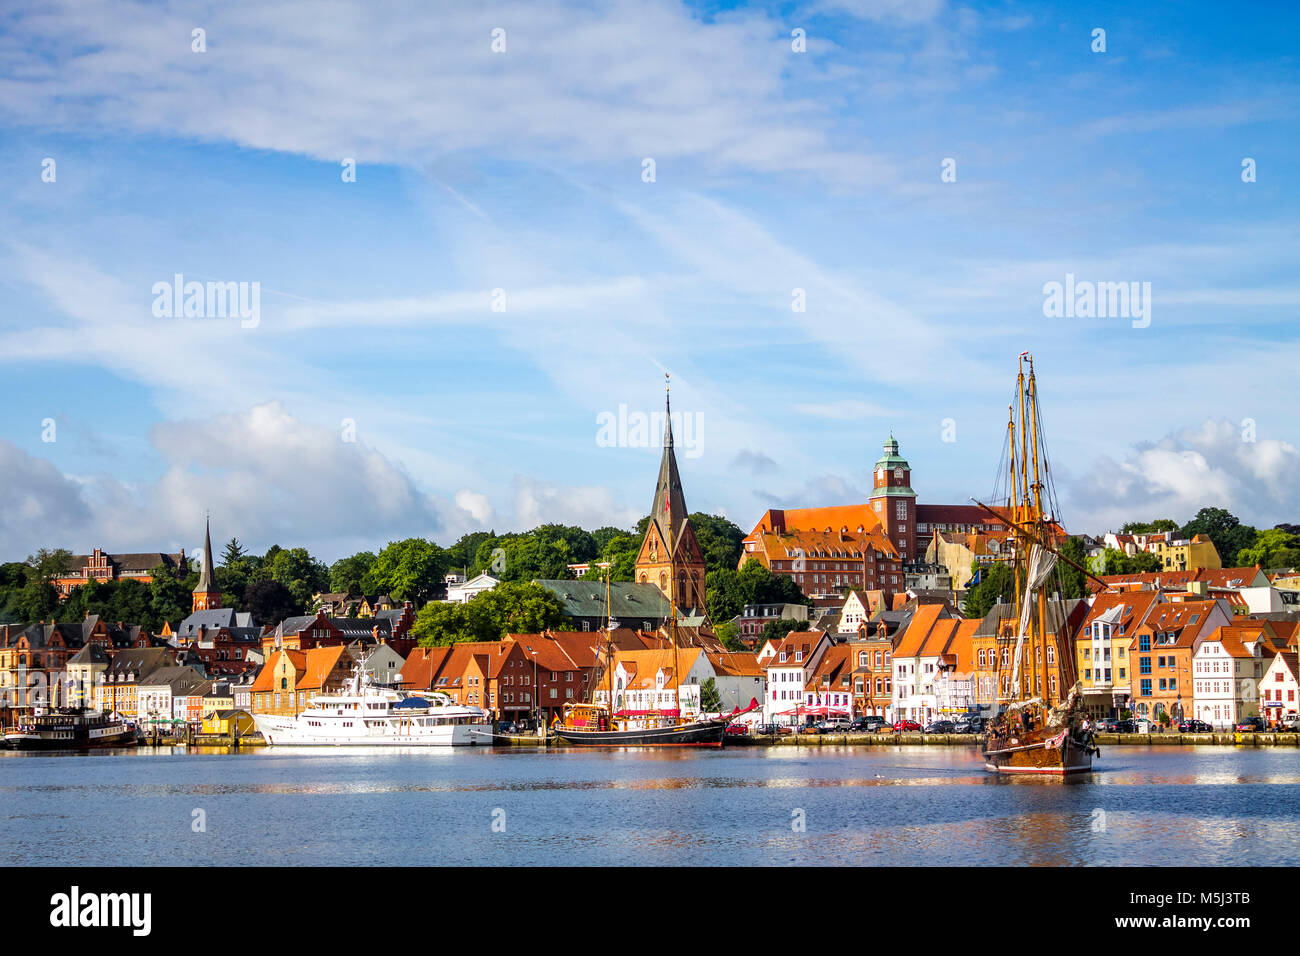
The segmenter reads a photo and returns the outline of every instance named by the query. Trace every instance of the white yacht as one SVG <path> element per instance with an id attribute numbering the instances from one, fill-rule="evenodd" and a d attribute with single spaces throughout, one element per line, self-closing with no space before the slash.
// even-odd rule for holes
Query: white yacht
<path id="1" fill-rule="evenodd" d="M 302 712 L 294 716 L 254 714 L 255 724 L 269 745 L 343 745 L 412 747 L 487 744 L 491 742 L 489 715 L 480 708 L 458 704 L 443 693 L 420 694 L 374 685 L 368 673 L 358 666 L 343 693 L 315 697 Z"/>

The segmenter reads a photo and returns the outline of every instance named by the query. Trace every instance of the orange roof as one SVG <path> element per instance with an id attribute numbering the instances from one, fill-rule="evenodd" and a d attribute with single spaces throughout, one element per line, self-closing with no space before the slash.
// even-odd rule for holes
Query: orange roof
<path id="1" fill-rule="evenodd" d="M 295 669 L 295 684 L 301 679 L 306 669 L 306 656 L 305 652 L 293 650 L 281 650 L 274 653 L 262 668 L 250 689 L 250 693 L 255 692 L 268 692 L 275 689 L 275 671 L 281 656 L 285 656 Z"/>
<path id="2" fill-rule="evenodd" d="M 943 605 L 920 605 L 911 618 L 894 653 L 894 659 L 918 657 L 930 631 L 935 625 L 944 609 Z"/>
<path id="3" fill-rule="evenodd" d="M 760 677 L 764 674 L 764 670 L 753 653 L 744 651 L 728 652 L 711 652 L 707 654 L 709 661 L 720 675 Z"/>
<path id="4" fill-rule="evenodd" d="M 795 663 L 805 664 L 810 660 L 812 652 L 825 637 L 824 632 L 816 631 L 791 631 L 786 636 L 776 647 L 776 654 L 767 661 L 764 667 L 788 667 Z M 802 661 L 794 662 L 793 657 L 796 652 L 802 652 L 803 656 Z M 784 661 L 779 660 L 781 651 L 786 651 L 788 659 Z"/>
<path id="5" fill-rule="evenodd" d="M 299 689 L 322 689 L 329 676 L 346 652 L 346 647 L 339 645 L 326 647 L 317 647 L 306 652 L 305 672 L 300 676 L 297 685 Z"/>

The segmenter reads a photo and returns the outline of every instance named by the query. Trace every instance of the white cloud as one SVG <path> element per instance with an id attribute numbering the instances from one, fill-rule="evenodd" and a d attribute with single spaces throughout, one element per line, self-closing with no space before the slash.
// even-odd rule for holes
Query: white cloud
<path id="1" fill-rule="evenodd" d="M 1108 457 L 1099 458 L 1088 473 L 1072 484 L 1071 497 L 1078 511 L 1069 521 L 1070 526 L 1096 532 L 1117 528 L 1126 521 L 1167 517 L 1186 522 L 1202 507 L 1224 507 L 1247 523 L 1267 528 L 1300 516 L 1300 485 L 1295 480 L 1300 471 L 1300 449 L 1286 441 L 1262 438 L 1252 441 L 1244 425 L 1222 420 L 1207 420 L 1199 426 L 1182 430 L 1155 443 L 1139 445 L 1121 462 Z"/>
<path id="2" fill-rule="evenodd" d="M 487 496 L 483 494 L 463 489 L 455 493 L 454 499 L 456 506 L 469 514 L 474 521 L 485 527 L 491 526 L 493 516 L 493 509 Z"/>
<path id="3" fill-rule="evenodd" d="M 572 486 L 549 483 L 520 476 L 515 481 L 515 525 L 521 528 L 531 528 L 544 523 L 556 523 L 574 525 L 589 529 L 605 526 L 633 527 L 646 512 L 636 508 L 621 507 L 615 503 L 613 495 L 609 489 L 601 486 Z"/>
<path id="4" fill-rule="evenodd" d="M 9 15 L 4 53 L 9 65 L 0 85 L 2 112 L 23 123 L 82 128 L 121 126 L 131 130 L 304 154 L 336 163 L 342 158 L 417 165 L 433 155 L 488 148 L 501 155 L 538 151 L 586 162 L 615 160 L 638 176 L 642 157 L 700 157 L 721 168 L 824 173 L 853 182 L 861 178 L 862 157 L 835 150 L 826 133 L 832 127 L 823 103 L 786 95 L 784 74 L 789 68 L 788 29 L 755 11 L 732 11 L 697 20 L 683 3 L 626 0 L 583 8 L 542 0 L 463 7 L 453 16 L 436 16 L 419 0 L 386 4 L 380 17 L 364 2 L 160 4 L 113 0 L 78 0 L 36 6 Z M 191 52 L 191 30 L 200 23 L 206 31 L 207 52 Z M 505 29 L 506 52 L 491 51 L 492 30 Z"/>

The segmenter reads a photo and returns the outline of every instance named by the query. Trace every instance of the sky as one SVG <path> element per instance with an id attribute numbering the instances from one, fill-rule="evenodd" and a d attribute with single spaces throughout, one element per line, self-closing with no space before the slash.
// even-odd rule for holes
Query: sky
<path id="1" fill-rule="evenodd" d="M 521 530 L 543 523 L 630 526 L 650 508 L 660 452 L 658 434 L 668 373 L 687 505 L 751 528 L 765 509 L 864 502 L 883 441 L 897 437 L 921 503 L 963 503 L 994 489 L 1019 352 L 1033 352 L 1064 525 L 1093 534 L 1154 516 L 1186 521 L 1202 506 L 1222 506 L 1261 528 L 1300 519 L 1300 427 L 1293 413 L 1300 342 L 1297 236 L 1300 13 L 1285 4 L 957 3 L 944 0 L 815 0 L 780 4 L 487 2 L 432 10 L 426 2 L 9 3 L 0 18 L 0 502 L 0 562 L 43 548 L 196 551 L 209 512 L 215 541 L 306 547 L 326 561 L 416 534 L 447 545 L 470 529 Z M 1052 314 L 1046 288 L 1069 281 L 1149 288 L 1146 316 Z M 186 284 L 244 283 L 246 316 L 159 302 L 178 274 Z"/>

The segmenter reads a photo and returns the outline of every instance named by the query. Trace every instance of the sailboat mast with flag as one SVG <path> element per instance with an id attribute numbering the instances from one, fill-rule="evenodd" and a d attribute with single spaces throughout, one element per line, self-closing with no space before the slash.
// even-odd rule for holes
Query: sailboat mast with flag
<path id="1" fill-rule="evenodd" d="M 647 711 L 626 709 L 619 688 L 614 687 L 615 651 L 612 636 L 614 628 L 610 606 L 609 572 L 606 568 L 607 625 L 604 630 L 604 653 L 596 654 L 601 671 L 592 682 L 588 701 L 566 705 L 561 721 L 553 727 L 556 736 L 566 743 L 579 746 L 723 746 L 727 724 L 760 706 L 755 699 L 746 710 L 716 717 L 685 715 L 680 690 L 680 643 L 678 629 L 676 551 L 683 537 L 674 533 L 675 524 L 681 524 L 685 533 L 686 514 L 673 515 L 672 499 L 684 500 L 673 445 L 670 397 L 666 397 L 666 417 L 662 461 L 647 535 L 661 534 L 668 559 L 667 590 L 670 608 L 667 645 L 659 656 L 658 669 L 668 672 L 664 690 L 670 689 L 674 707 Z M 597 691 L 603 691 L 603 701 L 596 701 Z M 663 499 L 662 511 L 659 507 L 660 495 Z M 661 513 L 663 522 L 654 520 Z"/>

